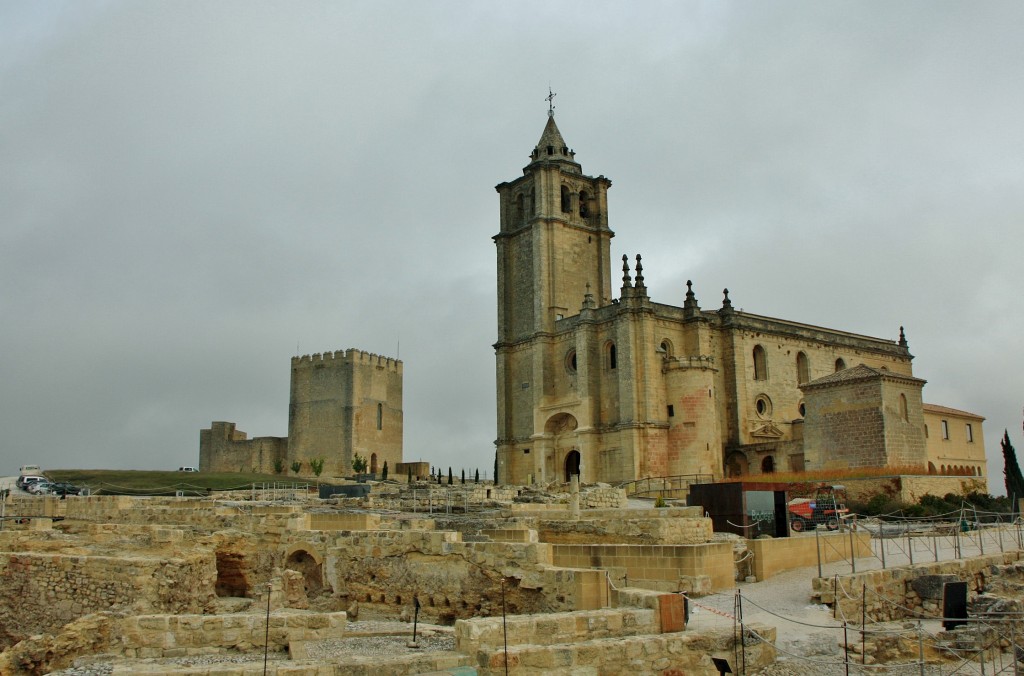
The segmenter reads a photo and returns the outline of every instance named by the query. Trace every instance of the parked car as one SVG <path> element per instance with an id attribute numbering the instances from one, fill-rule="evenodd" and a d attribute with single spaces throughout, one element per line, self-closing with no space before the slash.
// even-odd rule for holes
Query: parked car
<path id="1" fill-rule="evenodd" d="M 22 475 L 24 476 L 19 476 L 16 482 L 17 487 L 27 491 L 30 484 L 42 481 L 47 481 L 46 477 L 35 475 Z"/>
<path id="2" fill-rule="evenodd" d="M 196 472 L 200 471 L 195 467 L 191 466 L 183 466 L 178 468 L 179 473 L 180 472 Z"/>
<path id="3" fill-rule="evenodd" d="M 64 497 L 68 495 L 81 495 L 81 488 L 67 482 L 58 482 L 52 484 L 49 489 L 50 494 L 57 495 Z"/>
<path id="4" fill-rule="evenodd" d="M 50 481 L 43 479 L 45 480 L 33 482 L 27 486 L 26 491 L 35 495 L 44 495 L 49 493 L 53 485 Z"/>

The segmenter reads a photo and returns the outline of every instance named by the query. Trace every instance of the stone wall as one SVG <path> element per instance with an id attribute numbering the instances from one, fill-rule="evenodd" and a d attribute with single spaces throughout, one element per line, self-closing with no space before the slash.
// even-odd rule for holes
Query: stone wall
<path id="1" fill-rule="evenodd" d="M 561 544 L 614 544 L 698 544 L 710 541 L 713 533 L 711 519 L 699 516 L 700 508 L 695 509 L 698 516 L 692 517 L 694 510 L 690 508 L 670 508 L 655 510 L 627 510 L 615 516 L 604 516 L 598 519 L 586 518 L 591 515 L 585 512 L 579 520 L 538 520 L 540 539 L 545 542 Z"/>
<path id="2" fill-rule="evenodd" d="M 151 555 L 101 556 L 78 554 L 22 552 L 0 552 L 0 644 L 8 646 L 30 635 L 51 630 L 89 613 L 108 610 L 131 609 L 136 611 L 201 612 L 211 603 L 215 595 L 216 568 L 214 558 L 204 553 L 179 553 L 165 557 Z"/>
<path id="3" fill-rule="evenodd" d="M 965 581 L 972 592 L 982 591 L 991 566 L 1005 565 L 1021 560 L 1024 552 L 1013 551 L 951 561 L 913 565 L 812 580 L 812 596 L 829 605 L 839 604 L 837 611 L 839 617 L 860 618 L 864 605 L 870 621 L 887 621 L 913 617 L 941 617 L 941 585 L 938 585 L 938 599 L 925 589 L 935 589 L 936 576 L 948 576 L 940 579 Z"/>
<path id="4" fill-rule="evenodd" d="M 712 656 L 727 659 L 736 671 L 735 637 L 731 628 L 697 633 L 683 632 L 653 635 L 606 638 L 570 644 L 510 646 L 507 652 L 508 672 L 522 676 L 545 675 L 568 676 L 578 674 L 625 674 L 671 676 L 681 675 L 712 676 L 719 673 L 711 661 Z M 748 624 L 747 629 L 757 633 L 745 635 L 744 662 L 748 670 L 755 671 L 774 663 L 776 652 L 773 646 L 776 639 L 776 628 L 758 624 Z M 506 655 L 503 649 L 477 652 L 478 676 L 502 676 L 506 670 Z"/>
<path id="5" fill-rule="evenodd" d="M 754 576 L 760 581 L 764 581 L 781 572 L 792 569 L 816 566 L 819 560 L 823 563 L 850 559 L 851 545 L 856 557 L 872 556 L 870 533 L 864 532 L 852 533 L 852 542 L 850 532 L 835 532 L 816 536 L 794 536 L 786 538 L 760 539 L 747 540 L 747 545 L 752 555 L 752 567 Z"/>
<path id="6" fill-rule="evenodd" d="M 506 641 L 509 646 L 526 645 L 547 645 L 646 634 L 661 634 L 656 612 L 650 609 L 632 608 L 617 608 L 574 612 L 556 613 L 540 615 L 524 615 L 509 617 L 504 623 L 501 617 L 479 618 L 457 621 L 455 625 L 455 640 L 456 650 L 473 655 L 481 651 L 491 652 L 503 647 Z"/>
<path id="7" fill-rule="evenodd" d="M 697 545 L 589 545 L 585 544 L 551 545 L 554 564 L 558 566 L 586 568 L 595 567 L 606 569 L 616 586 L 624 580 L 631 586 L 667 591 L 705 591 L 699 579 L 706 578 L 714 590 L 726 589 L 734 587 L 734 564 L 731 544 L 724 541 Z"/>

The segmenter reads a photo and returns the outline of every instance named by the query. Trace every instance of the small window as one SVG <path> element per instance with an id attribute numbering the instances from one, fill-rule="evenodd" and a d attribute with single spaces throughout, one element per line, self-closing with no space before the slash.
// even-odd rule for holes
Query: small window
<path id="1" fill-rule="evenodd" d="M 754 380 L 767 380 L 767 372 L 766 353 L 763 347 L 759 345 L 756 345 L 753 350 Z"/>
<path id="2" fill-rule="evenodd" d="M 926 439 L 929 438 L 929 429 L 927 425 L 927 423 L 924 427 L 924 434 Z"/>
<path id="3" fill-rule="evenodd" d="M 941 432 L 943 440 L 949 440 L 949 436 L 948 421 L 943 419 L 941 422 Z"/>
<path id="4" fill-rule="evenodd" d="M 797 379 L 798 384 L 803 384 L 809 381 L 809 366 L 808 359 L 805 353 L 801 351 L 797 355 L 796 359 Z"/>
<path id="5" fill-rule="evenodd" d="M 755 399 L 755 408 L 757 415 L 763 418 L 767 418 L 771 416 L 772 410 L 772 404 L 767 395 L 761 394 Z"/>
<path id="6" fill-rule="evenodd" d="M 908 421 L 908 407 L 907 400 L 905 395 L 901 393 L 899 397 L 899 412 L 900 418 L 904 421 Z"/>
<path id="7" fill-rule="evenodd" d="M 571 350 L 566 357 L 565 365 L 567 370 L 571 373 L 575 374 L 577 371 L 577 356 L 575 350 Z"/>
<path id="8" fill-rule="evenodd" d="M 589 216 L 588 205 L 589 199 L 589 195 L 584 191 L 579 192 L 579 213 L 580 217 L 585 219 Z"/>
<path id="9" fill-rule="evenodd" d="M 568 187 L 563 185 L 561 188 L 561 210 L 563 213 L 567 213 L 571 212 L 571 195 L 570 191 Z"/>
<path id="10" fill-rule="evenodd" d="M 382 403 L 378 403 L 377 406 L 376 424 L 377 430 L 382 430 L 383 414 L 383 407 Z"/>
<path id="11" fill-rule="evenodd" d="M 838 358 L 835 362 L 835 371 L 838 372 L 846 369 L 846 363 L 842 358 Z"/>
<path id="12" fill-rule="evenodd" d="M 523 454 L 526 455 L 526 454 L 530 454 L 530 449 L 528 448 L 524 448 L 523 450 Z"/>
<path id="13" fill-rule="evenodd" d="M 670 404 L 667 407 L 667 411 L 668 417 L 674 417 L 674 406 Z"/>
<path id="14" fill-rule="evenodd" d="M 801 418 L 807 417 L 806 416 L 806 408 L 805 404 L 802 400 L 798 406 L 798 411 Z"/>
<path id="15" fill-rule="evenodd" d="M 608 367 L 611 371 L 617 368 L 617 349 L 615 343 L 609 343 L 607 347 L 607 353 Z"/>
<path id="16" fill-rule="evenodd" d="M 972 424 L 967 423 L 965 427 L 967 443 L 973 443 L 974 439 L 973 438 L 973 431 Z"/>
<path id="17" fill-rule="evenodd" d="M 672 358 L 674 355 L 672 343 L 667 339 L 663 339 L 660 344 L 658 351 L 664 356 L 662 357 Z"/>

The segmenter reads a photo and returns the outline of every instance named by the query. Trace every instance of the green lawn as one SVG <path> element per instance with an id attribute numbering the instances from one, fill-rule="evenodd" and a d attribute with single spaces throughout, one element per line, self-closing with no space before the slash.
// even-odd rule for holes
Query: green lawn
<path id="1" fill-rule="evenodd" d="M 82 470 L 60 469 L 43 472 L 51 481 L 68 482 L 81 487 L 89 487 L 93 494 L 122 495 L 175 495 L 177 490 L 184 491 L 189 495 L 202 494 L 210 490 L 249 489 L 254 482 L 259 485 L 270 484 L 316 483 L 307 479 L 281 475 L 249 473 L 204 472 L 192 473 L 173 471 L 113 470 Z"/>

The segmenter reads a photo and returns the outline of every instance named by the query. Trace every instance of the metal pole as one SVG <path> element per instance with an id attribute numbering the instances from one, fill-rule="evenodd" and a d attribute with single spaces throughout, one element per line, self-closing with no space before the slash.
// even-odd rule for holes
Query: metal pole
<path id="1" fill-rule="evenodd" d="M 884 526 L 880 521 L 879 527 L 880 535 L 879 542 L 881 554 L 881 560 L 883 571 L 886 567 L 885 551 L 886 547 L 885 545 L 886 541 L 884 535 Z"/>
<path id="2" fill-rule="evenodd" d="M 738 610 L 738 617 L 740 628 L 741 669 L 741 675 L 746 676 L 746 669 L 745 648 L 743 619 L 742 600 L 742 594 L 741 590 L 737 590 Z"/>
<path id="3" fill-rule="evenodd" d="M 846 676 L 849 676 L 849 649 L 848 640 L 847 623 L 844 619 L 843 625 L 844 635 L 844 654 L 845 672 Z"/>
<path id="4" fill-rule="evenodd" d="M 817 558 L 817 563 L 818 577 L 821 578 L 822 576 L 822 566 L 820 544 L 820 537 L 817 529 L 815 529 L 816 546 Z M 852 557 L 852 551 L 851 554 Z"/>
<path id="5" fill-rule="evenodd" d="M 910 565 L 914 565 L 913 552 L 913 542 L 908 529 L 907 534 L 907 542 L 909 558 Z"/>
<path id="6" fill-rule="evenodd" d="M 917 629 L 918 635 L 919 660 L 920 676 L 925 676 L 925 665 L 923 645 L 923 638 L 921 622 L 919 620 L 918 623 Z"/>
<path id="7" fill-rule="evenodd" d="M 853 533 L 853 529 L 850 529 L 849 533 L 850 545 L 850 559 L 852 572 L 856 574 L 856 565 L 855 563 L 856 557 L 854 536 Z M 817 527 L 815 531 L 817 534 Z"/>
<path id="8" fill-rule="evenodd" d="M 272 592 L 272 583 L 267 582 L 267 594 L 268 598 L 267 603 L 266 619 L 265 640 L 264 663 L 263 675 L 266 676 L 269 645 L 269 627 L 270 611 Z"/>
<path id="9" fill-rule="evenodd" d="M 507 676 L 508 672 L 507 636 L 506 610 L 505 605 L 505 583 L 503 577 L 501 582 L 502 602 L 502 612 L 503 630 L 504 652 L 505 675 Z"/>
<path id="10" fill-rule="evenodd" d="M 938 562 L 939 558 L 938 557 L 937 536 L 933 535 L 933 539 L 934 561 Z"/>
<path id="11" fill-rule="evenodd" d="M 862 664 L 866 664 L 866 648 L 865 644 L 866 642 L 865 638 L 866 634 L 866 582 L 862 582 L 862 627 L 861 631 L 862 637 Z"/>
<path id="12" fill-rule="evenodd" d="M 1000 521 L 997 531 L 999 545 L 1001 553 L 1005 552 L 1003 542 L 1002 533 L 1003 527 Z"/>

